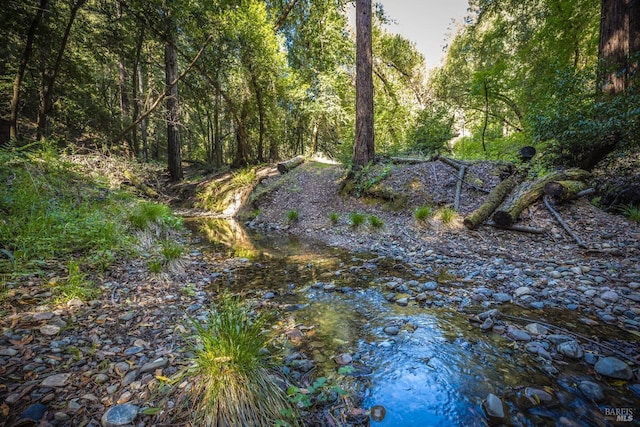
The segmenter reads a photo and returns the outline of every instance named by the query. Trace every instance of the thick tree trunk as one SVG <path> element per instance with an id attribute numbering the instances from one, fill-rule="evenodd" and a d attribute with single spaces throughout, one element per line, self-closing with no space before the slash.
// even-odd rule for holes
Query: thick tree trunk
<path id="1" fill-rule="evenodd" d="M 563 201 L 570 200 L 577 197 L 580 192 L 586 189 L 586 184 L 581 181 L 568 181 L 555 181 L 549 182 L 544 185 L 544 194 L 551 197 L 557 201 Z"/>
<path id="2" fill-rule="evenodd" d="M 463 222 L 466 227 L 470 229 L 474 229 L 477 227 L 489 217 L 513 189 L 516 185 L 516 179 L 514 174 L 498 184 L 487 197 L 484 203 L 477 209 L 468 216 L 464 218 Z"/>
<path id="3" fill-rule="evenodd" d="M 48 0 L 41 0 L 35 16 L 28 30 L 26 43 L 14 81 L 13 86 L 13 94 L 11 104 L 11 110 L 9 122 L 10 130 L 10 138 L 14 139 L 18 138 L 17 125 L 20 96 L 20 89 L 27 65 L 30 59 L 34 40 L 37 28 L 41 20 L 43 13 L 48 6 Z"/>
<path id="4" fill-rule="evenodd" d="M 584 180 L 591 176 L 589 172 L 579 169 L 571 169 L 563 171 L 557 171 L 540 178 L 534 181 L 522 184 L 519 189 L 506 200 L 500 209 L 495 212 L 493 216 L 493 220 L 498 226 L 507 227 L 515 223 L 521 212 L 527 207 L 542 197 L 544 193 L 544 186 L 548 183 L 553 181 L 574 180 Z"/>
<path id="5" fill-rule="evenodd" d="M 375 160 L 373 114 L 373 90 L 372 67 L 372 24 L 371 15 L 372 11 L 371 0 L 356 0 L 356 7 L 356 124 L 354 150 L 352 162 L 355 168 L 360 168 Z"/>
<path id="6" fill-rule="evenodd" d="M 176 42 L 174 29 L 170 29 L 171 36 L 168 39 L 165 45 L 165 61 L 166 105 L 167 110 L 166 114 L 167 122 L 167 145 L 168 167 L 171 181 L 176 182 L 181 180 L 183 176 L 180 133 L 180 118 L 177 81 L 178 79 L 178 66 Z"/>

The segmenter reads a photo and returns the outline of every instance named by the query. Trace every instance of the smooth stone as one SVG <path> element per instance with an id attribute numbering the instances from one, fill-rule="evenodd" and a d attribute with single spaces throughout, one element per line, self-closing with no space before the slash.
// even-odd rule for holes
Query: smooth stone
<path id="1" fill-rule="evenodd" d="M 409 301 L 409 299 L 408 297 L 404 297 L 396 300 L 396 303 L 401 306 L 407 306 Z"/>
<path id="2" fill-rule="evenodd" d="M 102 416 L 101 423 L 103 427 L 112 427 L 123 426 L 129 424 L 131 424 L 136 417 L 139 410 L 138 406 L 127 403 L 113 406 Z"/>
<path id="3" fill-rule="evenodd" d="M 383 330 L 384 333 L 388 335 L 396 335 L 398 334 L 400 330 L 399 327 L 395 326 L 386 326 Z"/>
<path id="4" fill-rule="evenodd" d="M 620 297 L 619 296 L 615 291 L 607 291 L 600 295 L 600 298 L 604 301 L 606 301 L 614 303 L 618 301 Z"/>
<path id="5" fill-rule="evenodd" d="M 7 405 L 12 405 L 16 403 L 21 397 L 20 393 L 15 393 L 8 395 L 5 399 L 5 403 L 9 404 Z"/>
<path id="6" fill-rule="evenodd" d="M 132 319 L 135 317 L 135 313 L 131 311 L 129 311 L 119 316 L 118 317 L 119 320 L 124 321 L 128 321 Z"/>
<path id="7" fill-rule="evenodd" d="M 430 282 L 425 282 L 422 286 L 422 290 L 425 291 L 432 291 L 437 290 L 438 286 L 438 283 L 434 281 L 428 281 Z"/>
<path id="8" fill-rule="evenodd" d="M 515 290 L 514 295 L 518 298 L 526 295 L 530 295 L 531 293 L 531 289 L 528 287 L 520 287 Z"/>
<path id="9" fill-rule="evenodd" d="M 60 326 L 55 325 L 51 324 L 47 324 L 40 327 L 39 330 L 43 335 L 51 336 L 55 335 L 59 333 L 61 329 Z"/>
<path id="10" fill-rule="evenodd" d="M 573 340 L 572 341 L 568 341 L 558 344 L 557 349 L 558 352 L 568 357 L 575 359 L 579 359 L 583 357 L 584 353 L 583 349 L 577 341 Z"/>
<path id="11" fill-rule="evenodd" d="M 124 352 L 125 355 L 134 355 L 139 353 L 144 350 L 144 348 L 139 346 L 134 346 L 136 347 L 131 347 L 126 349 Z"/>
<path id="12" fill-rule="evenodd" d="M 273 292 L 267 292 L 263 295 L 263 299 L 267 299 L 266 300 L 275 298 L 275 293 Z"/>
<path id="13" fill-rule="evenodd" d="M 499 292 L 494 294 L 493 295 L 494 300 L 501 303 L 510 302 L 512 299 L 511 295 L 510 295 L 506 293 Z"/>
<path id="14" fill-rule="evenodd" d="M 337 287 L 335 284 L 331 283 L 327 284 L 325 284 L 323 288 L 325 292 L 331 292 L 335 291 Z"/>
<path id="15" fill-rule="evenodd" d="M 549 393 L 543 390 L 531 387 L 527 387 L 525 390 L 525 396 L 531 401 L 539 402 L 541 404 L 549 404 L 553 402 L 553 396 Z"/>
<path id="16" fill-rule="evenodd" d="M 633 375 L 632 371 L 628 364 L 614 357 L 606 357 L 599 360 L 596 363 L 594 367 L 595 370 L 598 374 L 612 378 L 627 380 L 631 379 Z"/>
<path id="17" fill-rule="evenodd" d="M 134 382 L 138 376 L 138 372 L 139 371 L 135 370 L 127 373 L 123 378 L 121 382 L 121 384 L 123 387 L 128 385 Z"/>
<path id="18" fill-rule="evenodd" d="M 64 373 L 62 374 L 57 374 L 47 377 L 41 382 L 40 387 L 63 387 L 67 384 L 69 379 L 71 375 L 70 373 Z"/>
<path id="19" fill-rule="evenodd" d="M 21 420 L 27 420 L 31 421 L 36 422 L 41 420 L 48 409 L 48 407 L 40 403 L 34 403 L 25 409 L 22 413 L 19 418 Z"/>
<path id="20" fill-rule="evenodd" d="M 507 332 L 508 335 L 513 339 L 517 341 L 529 341 L 531 340 L 531 336 L 526 332 L 520 329 L 516 328 L 510 327 Z"/>
<path id="21" fill-rule="evenodd" d="M 334 359 L 334 361 L 339 365 L 346 365 L 350 364 L 353 360 L 353 357 L 348 353 L 343 353 L 339 355 L 337 355 Z"/>
<path id="22" fill-rule="evenodd" d="M 36 313 L 33 315 L 33 319 L 36 320 L 40 321 L 44 320 L 48 320 L 52 319 L 55 315 L 54 313 L 50 312 L 39 312 L 41 313 Z"/>
<path id="23" fill-rule="evenodd" d="M 166 367 L 168 364 L 169 360 L 164 358 L 160 358 L 152 362 L 147 363 L 142 366 L 140 370 L 140 373 L 145 373 L 153 371 L 157 369 Z"/>
<path id="24" fill-rule="evenodd" d="M 0 356 L 7 356 L 12 357 L 17 355 L 18 353 L 18 351 L 12 348 L 3 348 L 1 349 L 0 350 Z"/>
<path id="25" fill-rule="evenodd" d="M 498 420 L 504 420 L 505 414 L 503 403 L 500 398 L 495 395 L 490 393 L 487 397 L 483 405 L 483 410 L 484 408 L 486 414 L 489 419 Z"/>
<path id="26" fill-rule="evenodd" d="M 590 381 L 583 381 L 578 384 L 578 387 L 583 394 L 589 399 L 597 402 L 603 400 L 605 396 L 603 389 L 600 385 L 594 382 Z"/>
<path id="27" fill-rule="evenodd" d="M 96 374 L 94 377 L 94 382 L 97 384 L 102 384 L 106 383 L 109 379 L 108 375 L 104 374 Z"/>
<path id="28" fill-rule="evenodd" d="M 126 362 L 119 362 L 115 364 L 114 368 L 117 374 L 122 375 L 123 375 L 130 370 L 130 365 Z"/>
<path id="29" fill-rule="evenodd" d="M 525 330 L 531 334 L 536 335 L 544 335 L 548 334 L 548 329 L 544 326 L 537 323 L 530 323 L 525 326 Z"/>
<path id="30" fill-rule="evenodd" d="M 567 335 L 557 334 L 553 334 L 546 337 L 549 341 L 555 345 L 558 345 L 564 342 L 575 340 L 573 338 Z"/>

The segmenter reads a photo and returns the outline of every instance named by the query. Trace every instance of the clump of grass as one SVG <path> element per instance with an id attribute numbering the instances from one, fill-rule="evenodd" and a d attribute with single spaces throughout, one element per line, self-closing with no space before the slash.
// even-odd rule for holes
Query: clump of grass
<path id="1" fill-rule="evenodd" d="M 96 287 L 94 283 L 86 280 L 86 274 L 81 271 L 79 261 L 69 261 L 67 265 L 67 278 L 60 283 L 54 285 L 58 294 L 58 302 L 64 303 L 74 299 L 78 299 L 82 301 L 87 301 L 95 298 L 100 294 L 100 290 Z"/>
<path id="2" fill-rule="evenodd" d="M 440 218 L 443 224 L 448 224 L 452 222 L 455 217 L 456 213 L 456 212 L 452 207 L 446 206 L 444 207 L 443 207 L 439 210 Z"/>
<path id="3" fill-rule="evenodd" d="M 157 259 L 153 259 L 148 262 L 148 268 L 151 273 L 156 274 L 160 273 L 162 270 L 163 265 L 161 261 Z"/>
<path id="4" fill-rule="evenodd" d="M 633 206 L 632 204 L 628 204 L 621 207 L 620 208 L 620 212 L 626 217 L 631 220 L 636 222 L 640 222 L 640 207 Z"/>
<path id="5" fill-rule="evenodd" d="M 166 261 L 168 262 L 179 259 L 183 252 L 183 247 L 181 244 L 171 240 L 163 240 L 162 243 L 162 248 L 161 253 Z"/>
<path id="6" fill-rule="evenodd" d="M 370 215 L 369 218 L 369 225 L 374 229 L 379 229 L 383 228 L 384 224 L 384 223 L 381 219 L 374 215 Z"/>
<path id="7" fill-rule="evenodd" d="M 208 426 L 245 426 L 272 427 L 282 420 L 284 414 L 296 415 L 296 409 L 275 381 L 274 377 L 267 367 L 261 350 L 267 344 L 268 336 L 263 332 L 268 319 L 262 315 L 252 316 L 247 308 L 229 295 L 223 295 L 216 305 L 212 307 L 206 319 L 202 321 L 191 320 L 196 333 L 195 366 L 192 371 L 194 386 L 191 391 L 191 396 L 193 425 Z M 297 424 L 296 417 L 291 417 L 291 423 Z"/>
<path id="8" fill-rule="evenodd" d="M 336 212 L 332 212 L 328 214 L 329 218 L 329 219 L 333 225 L 336 225 L 338 223 L 339 219 L 339 214 Z"/>
<path id="9" fill-rule="evenodd" d="M 414 212 L 414 218 L 419 222 L 423 222 L 433 216 L 433 208 L 425 205 L 426 206 L 421 206 L 417 208 Z"/>
<path id="10" fill-rule="evenodd" d="M 356 212 L 351 212 L 349 215 L 350 223 L 352 227 L 357 228 L 364 224 L 366 218 L 364 214 Z"/>
<path id="11" fill-rule="evenodd" d="M 145 230 L 149 228 L 154 224 L 161 226 L 165 226 L 173 228 L 178 228 L 182 226 L 182 222 L 181 218 L 174 216 L 171 210 L 168 206 L 162 204 L 150 202 L 143 202 L 136 205 L 134 209 L 129 213 L 128 218 L 131 224 L 136 228 L 140 230 Z"/>
<path id="12" fill-rule="evenodd" d="M 291 224 L 297 222 L 299 219 L 299 214 L 297 210 L 291 210 L 287 212 L 286 217 L 288 223 Z"/>

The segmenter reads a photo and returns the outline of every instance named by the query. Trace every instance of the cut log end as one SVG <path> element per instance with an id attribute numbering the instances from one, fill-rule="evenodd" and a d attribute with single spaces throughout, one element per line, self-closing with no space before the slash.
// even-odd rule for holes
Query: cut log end
<path id="1" fill-rule="evenodd" d="M 508 212 L 500 210 L 499 210 L 494 213 L 494 214 L 492 218 L 493 220 L 498 226 L 503 227 L 509 227 L 513 225 L 514 221 L 512 217 Z"/>
<path id="2" fill-rule="evenodd" d="M 280 173 L 283 174 L 288 172 L 300 165 L 305 161 L 303 156 L 297 156 L 293 158 L 283 162 L 277 164 L 277 168 Z"/>

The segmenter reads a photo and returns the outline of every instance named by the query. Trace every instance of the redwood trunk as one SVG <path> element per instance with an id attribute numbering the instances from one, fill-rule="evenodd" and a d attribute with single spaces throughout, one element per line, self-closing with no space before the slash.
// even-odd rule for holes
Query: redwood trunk
<path id="1" fill-rule="evenodd" d="M 174 32 L 171 29 L 171 35 L 165 45 L 165 76 L 167 99 L 166 97 L 167 119 L 167 144 L 168 166 L 170 177 L 173 182 L 180 181 L 183 176 L 181 156 L 180 121 L 177 80 L 178 80 L 178 67 L 176 41 Z"/>
<path id="2" fill-rule="evenodd" d="M 375 160 L 374 139 L 373 110 L 372 48 L 372 24 L 371 15 L 372 11 L 371 0 L 356 0 L 356 7 L 356 123 L 356 131 L 352 163 L 356 169 L 366 165 Z"/>

